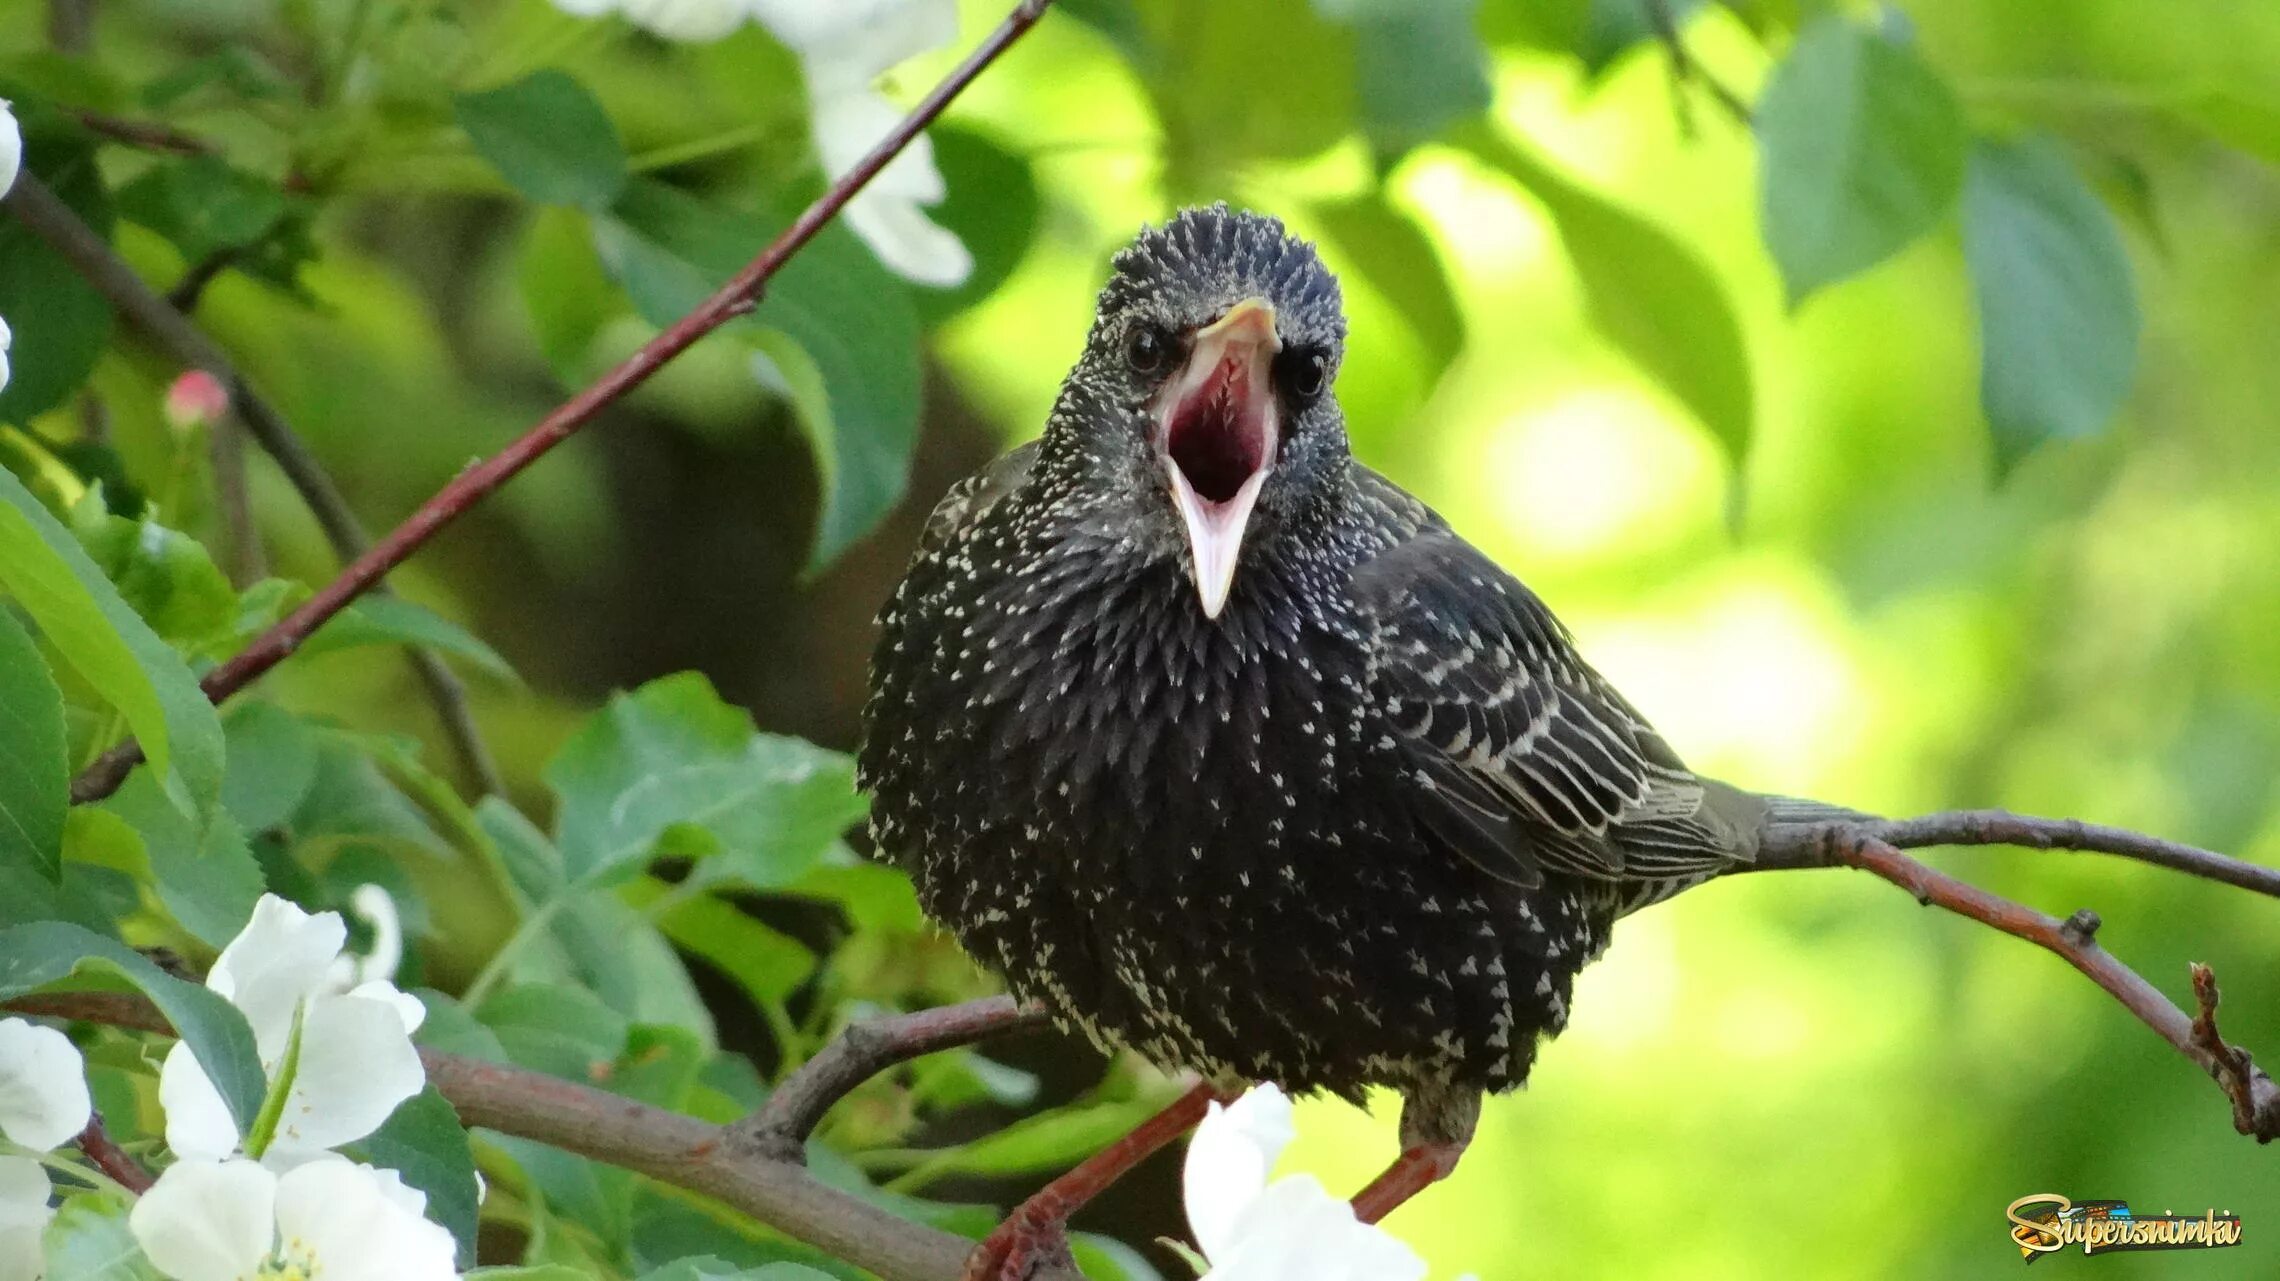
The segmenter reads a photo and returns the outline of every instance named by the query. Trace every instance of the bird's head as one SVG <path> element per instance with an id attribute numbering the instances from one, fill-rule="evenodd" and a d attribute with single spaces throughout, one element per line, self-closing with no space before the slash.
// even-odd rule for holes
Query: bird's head
<path id="1" fill-rule="evenodd" d="M 1185 555 L 1204 614 L 1216 619 L 1237 586 L 1240 565 L 1249 555 L 1319 518 L 1340 489 L 1349 455 L 1343 420 L 1331 390 L 1342 354 L 1345 329 L 1339 284 L 1309 244 L 1288 234 L 1277 219 L 1217 206 L 1183 211 L 1162 227 L 1148 229 L 1116 257 L 1084 353 L 1069 378 L 1045 446 L 1081 466 L 1096 498 L 1138 521 Z"/>

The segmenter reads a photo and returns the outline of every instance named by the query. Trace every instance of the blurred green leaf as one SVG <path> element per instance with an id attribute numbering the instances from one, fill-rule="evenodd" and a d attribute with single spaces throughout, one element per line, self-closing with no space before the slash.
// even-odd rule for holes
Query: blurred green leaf
<path id="1" fill-rule="evenodd" d="M 317 744 L 310 727 L 299 717 L 268 701 L 249 698 L 233 702 L 223 716 L 227 754 L 221 803 L 244 830 L 258 833 L 284 824 L 304 800 L 316 780 Z"/>
<path id="2" fill-rule="evenodd" d="M 62 694 L 33 640 L 8 608 L 0 605 L 0 862 L 31 867 L 59 888 L 62 882 L 62 851 L 65 820 L 69 805 L 69 768 Z"/>
<path id="3" fill-rule="evenodd" d="M 0 469 L 0 583 L 29 614 L 61 657 L 125 718 L 141 742 L 151 769 L 163 775 L 170 801 L 201 825 L 218 801 L 224 762 L 224 738 L 216 712 L 185 665 L 131 608 L 69 532 L 9 473 Z"/>
<path id="4" fill-rule="evenodd" d="M 1657 38 L 1648 7 L 1655 0 L 1585 0 L 1586 6 L 1573 50 L 1591 76 L 1602 74 L 1633 47 Z M 1703 0 L 1669 0 L 1673 23 L 1681 29 L 1701 5 Z"/>
<path id="5" fill-rule="evenodd" d="M 667 1266 L 684 1259 L 710 1257 L 742 1268 L 760 1268 L 779 1263 L 805 1264 L 826 1270 L 825 1275 L 856 1281 L 871 1275 L 826 1257 L 811 1247 L 749 1230 L 743 1224 L 718 1217 L 685 1198 L 653 1188 L 643 1188 L 633 1203 L 632 1253 L 635 1270 Z"/>
<path id="6" fill-rule="evenodd" d="M 425 607 L 401 597 L 368 595 L 357 600 L 312 635 L 296 652 L 303 658 L 371 645 L 417 645 L 468 660 L 481 669 L 506 680 L 518 679 L 512 667 L 492 648 L 465 629 Z"/>
<path id="7" fill-rule="evenodd" d="M 503 1266 L 479 1268 L 464 1274 L 464 1281 L 593 1281 L 593 1273 L 561 1264 L 543 1264 L 532 1266 Z"/>
<path id="8" fill-rule="evenodd" d="M 1382 157 L 1395 157 L 1437 135 L 1452 122 L 1484 112 L 1492 100 L 1486 55 L 1474 20 L 1478 0 L 1313 0 L 1316 11 L 1355 30 L 1355 78 L 1362 129 Z"/>
<path id="9" fill-rule="evenodd" d="M 733 903 L 699 895 L 676 903 L 656 919 L 666 935 L 676 945 L 705 960 L 731 978 L 756 1002 L 783 1001 L 816 970 L 817 960 L 807 947 L 739 910 Z M 669 892 L 662 884 L 650 880 L 627 887 L 629 896 L 641 907 L 656 901 Z"/>
<path id="10" fill-rule="evenodd" d="M 142 1255 L 127 1223 L 127 1207 L 97 1194 L 68 1196 L 42 1235 L 45 1281 L 157 1281 L 159 1275 Z"/>
<path id="11" fill-rule="evenodd" d="M 600 210 L 608 208 L 625 187 L 629 173 L 627 157 L 616 128 L 599 102 L 573 76 L 548 68 L 493 90 L 458 95 L 454 113 L 478 151 L 518 190 L 534 201 Z"/>
<path id="12" fill-rule="evenodd" d="M 1427 354 L 1436 362 L 1435 376 L 1453 360 L 1464 344 L 1464 321 L 1440 255 L 1416 220 L 1387 202 L 1380 193 L 1317 204 L 1311 212 L 1338 253 L 1350 262 L 1363 279 L 1398 307 L 1403 318 L 1413 326 Z"/>
<path id="13" fill-rule="evenodd" d="M 113 318 L 109 304 L 60 256 L 19 218 L 0 218 L 0 316 L 10 320 L 14 333 L 7 355 L 12 374 L 0 390 L 0 421 L 24 424 L 59 405 L 84 383 L 110 340 Z M 38 178 L 97 235 L 108 239 L 112 223 L 110 199 L 96 165 L 94 150 L 75 129 L 50 110 L 34 111 L 27 103 L 22 110 L 23 171 Z"/>
<path id="14" fill-rule="evenodd" d="M 237 1010 L 221 997 L 203 987 L 176 979 L 130 948 L 75 925 L 48 920 L 0 930 L 0 999 L 22 995 L 88 969 L 107 972 L 131 983 L 156 1005 L 190 1049 L 228 1107 L 241 1132 L 250 1131 L 267 1087 L 250 1028 Z"/>
<path id="15" fill-rule="evenodd" d="M 118 212 L 172 242 L 188 262 L 196 263 L 219 251 L 243 249 L 269 233 L 287 215 L 287 197 L 275 182 L 235 169 L 215 155 L 198 155 L 155 163 L 117 193 Z"/>
<path id="16" fill-rule="evenodd" d="M 1149 66 L 1154 53 L 1147 30 L 1132 0 L 1059 0 L 1055 9 L 1097 31 L 1114 45 L 1127 61 L 1143 68 Z"/>
<path id="17" fill-rule="evenodd" d="M 1224 197 L 1224 172 L 1259 159 L 1295 159 L 1317 154 L 1349 135 L 1357 110 L 1355 35 L 1351 29 L 1324 19 L 1302 0 L 1261 0 L 1240 4 L 1204 2 L 1136 6 L 1149 20 L 1160 56 L 1146 83 L 1165 133 L 1172 190 L 1183 199 Z"/>
<path id="18" fill-rule="evenodd" d="M 1963 235 L 1981 320 L 1982 402 L 1991 427 L 1998 471 L 2005 471 L 2048 438 L 2092 436 L 2108 425 L 2131 386 L 2140 325 L 2130 263 L 2110 215 L 2084 185 L 2063 152 L 2046 138 L 1980 143 L 1973 152 L 1965 185 Z"/>
<path id="19" fill-rule="evenodd" d="M 97 493 L 91 491 L 70 512 L 72 528 L 84 549 L 123 597 L 158 635 L 179 648 L 194 653 L 209 653 L 217 646 L 227 650 L 238 610 L 238 595 L 201 542 L 149 519 L 133 520 L 112 514 Z"/>
<path id="20" fill-rule="evenodd" d="M 1878 263 L 1934 226 L 1955 201 L 1963 180 L 1967 141 L 1961 110 L 1943 80 L 1912 51 L 1839 15 L 1813 21 L 1799 36 L 1766 87 L 1755 114 L 1762 146 L 1761 211 L 1766 241 L 1784 277 L 1790 302 L 1796 305 L 1814 290 Z"/>
<path id="21" fill-rule="evenodd" d="M 920 394 L 917 315 L 909 292 L 842 225 L 827 226 L 779 271 L 750 320 L 735 327 L 750 340 L 753 325 L 785 334 L 812 365 L 823 395 L 793 398 L 816 460 L 825 499 L 808 571 L 820 570 L 871 528 L 902 498 L 917 428 Z M 675 322 L 755 257 L 783 223 L 781 219 L 732 214 L 659 183 L 637 179 L 613 207 L 614 221 L 596 225 L 603 258 L 622 282 L 644 318 L 661 327 Z M 785 364 L 780 348 L 769 351 L 776 364 Z"/>
<path id="22" fill-rule="evenodd" d="M 1093 1233 L 1074 1233 L 1070 1239 L 1072 1254 L 1084 1275 L 1092 1281 L 1162 1281 L 1161 1275 L 1138 1250 L 1112 1238 Z"/>
<path id="23" fill-rule="evenodd" d="M 772 1263 L 753 1268 L 742 1268 L 716 1258 L 701 1257 L 681 1259 L 641 1275 L 640 1281 L 836 1281 L 832 1274 L 799 1264 L 784 1262 Z"/>
<path id="24" fill-rule="evenodd" d="M 666 829 L 685 824 L 702 830 L 720 843 L 720 856 L 748 885 L 778 886 L 798 878 L 864 811 L 849 758 L 795 739 L 755 732 L 749 714 L 723 703 L 703 675 L 686 673 L 651 682 L 633 693 L 617 695 L 581 728 L 546 767 L 543 778 L 560 799 L 557 842 L 573 882 L 599 876 L 643 859 Z"/>
<path id="25" fill-rule="evenodd" d="M 1753 378 L 1741 327 L 1722 286 L 1693 252 L 1649 222 L 1559 173 L 1541 158 L 1501 133 L 1485 127 L 1464 132 L 1462 142 L 1474 155 L 1536 196 L 1558 227 L 1584 291 L 1590 313 L 1598 329 L 1674 395 L 1702 422 L 1735 462 L 1747 455 L 1754 417 Z"/>
<path id="26" fill-rule="evenodd" d="M 888 1185 L 901 1191 L 920 1187 L 951 1174 L 1013 1176 L 1065 1169 L 1100 1150 L 1161 1110 L 1167 1100 L 1157 1094 L 1145 1092 L 1132 1098 L 1083 1100 L 1028 1116 L 964 1145 L 925 1155 L 911 1170 Z"/>
<path id="27" fill-rule="evenodd" d="M 1010 276 L 1036 237 L 1041 206 L 1037 180 L 1028 163 L 985 134 L 966 128 L 938 125 L 929 131 L 937 165 L 946 183 L 947 197 L 928 211 L 932 220 L 956 234 L 973 256 L 974 269 L 965 282 L 949 290 L 923 289 L 911 291 L 917 314 L 931 328 L 989 296 Z"/>
<path id="28" fill-rule="evenodd" d="M 458 1265 L 464 1269 L 474 1263 L 479 1211 L 477 1177 L 468 1135 L 451 1104 L 431 1085 L 398 1106 L 380 1128 L 355 1145 L 364 1159 L 374 1166 L 397 1171 L 406 1185 L 426 1195 L 426 1216 L 449 1229 L 458 1244 Z"/>
<path id="29" fill-rule="evenodd" d="M 558 379 L 567 386 L 582 386 L 593 373 L 595 339 L 609 322 L 631 311 L 623 292 L 610 279 L 596 253 L 587 214 L 570 208 L 541 208 L 525 229 L 516 258 L 516 277 L 520 296 L 529 314 L 539 349 Z"/>

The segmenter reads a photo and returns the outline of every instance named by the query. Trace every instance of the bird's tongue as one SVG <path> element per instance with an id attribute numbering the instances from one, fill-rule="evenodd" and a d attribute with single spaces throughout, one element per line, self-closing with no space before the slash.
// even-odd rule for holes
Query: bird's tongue
<path id="1" fill-rule="evenodd" d="M 1190 543 L 1194 578 L 1205 615 L 1216 619 L 1229 594 L 1246 524 L 1271 465 L 1275 449 L 1274 401 L 1267 384 L 1267 364 L 1256 349 L 1234 349 L 1220 353 L 1197 375 L 1192 369 L 1169 413 L 1163 443 L 1169 482 Z"/>

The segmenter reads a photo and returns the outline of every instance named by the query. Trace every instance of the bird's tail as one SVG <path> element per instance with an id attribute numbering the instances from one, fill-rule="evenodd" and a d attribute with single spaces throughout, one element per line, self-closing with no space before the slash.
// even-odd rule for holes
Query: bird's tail
<path id="1" fill-rule="evenodd" d="M 1877 822 L 1877 816 L 1846 807 L 1809 799 L 1763 793 L 1761 798 L 1766 807 L 1765 825 L 1769 828 L 1799 825 L 1816 825 L 1832 823 Z"/>

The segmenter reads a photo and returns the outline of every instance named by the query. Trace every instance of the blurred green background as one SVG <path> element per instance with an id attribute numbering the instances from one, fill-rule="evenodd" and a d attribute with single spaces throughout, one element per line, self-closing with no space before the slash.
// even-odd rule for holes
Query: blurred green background
<path id="1" fill-rule="evenodd" d="M 1678 85 L 1640 10 L 1619 0 L 1424 6 L 1089 2 L 1049 18 L 954 106 L 935 135 L 952 226 L 980 264 L 961 291 L 910 290 L 924 392 L 905 498 L 882 523 L 811 572 L 821 501 L 809 440 L 829 437 L 752 373 L 753 337 L 711 338 L 443 537 L 396 581 L 496 646 L 528 685 L 473 678 L 478 713 L 518 800 L 544 811 L 537 769 L 607 692 L 694 667 L 769 728 L 845 748 L 855 739 L 871 620 L 944 486 L 1040 427 L 1115 247 L 1183 203 L 1219 199 L 1282 215 L 1345 279 L 1353 335 L 1339 388 L 1361 457 L 1423 497 L 1554 604 L 1590 656 L 1702 771 L 1891 814 L 1990 804 L 2132 826 L 2274 864 L 2280 846 L 2280 6 L 2229 0 L 1924 0 L 1836 12 L 1909 40 L 1978 132 L 2053 138 L 2120 228 L 2143 325 L 2126 399 L 2093 435 L 2045 442 L 2001 470 L 1985 409 L 1973 280 L 1952 213 L 1889 259 L 1792 305 L 1761 233 L 1761 146 L 1697 80 Z M 1625 922 L 1524 1093 L 1492 1102 L 1462 1172 L 1389 1220 L 1446 1277 L 2010 1276 L 2003 1207 L 2032 1191 L 2247 1218 L 2239 1250 L 2042 1261 L 2114 1278 L 2280 1274 L 2280 1162 L 2235 1134 L 2211 1084 L 2060 961 L 1847 872 L 1717 883 Z M 793 63 L 758 29 L 684 46 L 519 2 L 385 5 L 349 89 L 323 108 L 268 104 L 218 70 L 162 113 L 256 174 L 314 165 L 320 190 L 288 195 L 308 259 L 278 272 L 223 270 L 195 313 L 314 444 L 368 524 L 382 529 L 656 330 L 603 268 L 578 213 L 518 200 L 433 104 L 549 66 L 569 70 L 606 107 L 637 173 L 743 211 L 790 210 L 818 188 Z M 2217 968 L 2230 1038 L 2280 1054 L 2280 912 L 2249 895 L 2094 856 L 1978 851 L 1934 856 L 1943 867 L 2056 914 L 2099 909 L 2106 945 L 2180 1000 L 2190 960 Z M 41 150 L 27 96 L 73 105 L 235 56 L 288 70 L 351 10 L 348 1 L 103 0 L 87 58 L 54 53 L 44 5 L 4 0 L 0 71 Z M 88 386 L 26 420 L 53 444 L 101 426 L 146 490 L 180 465 L 203 475 L 158 415 L 167 363 L 126 343 L 105 350 Z M 347 655 L 285 670 L 266 688 L 286 705 L 439 740 L 402 664 Z M 1679 5 L 1701 74 L 1754 100 L 1817 2 Z M 1355 1187 L 1394 1152 L 1393 1110 L 1311 1101 L 1287 1166 Z M 332 562 L 290 489 L 257 459 L 255 508 L 277 571 L 321 582 Z M 175 282 L 196 258 L 171 216 L 121 198 L 114 244 L 154 282 Z M 1181 1233 L 1172 1173 L 1162 1162 L 1084 1223 L 1136 1241 Z M 461 983 L 497 939 L 463 919 L 425 941 L 437 986 Z M 1007 1056 L 1071 1090 L 1099 1073 L 1081 1043 L 1034 1037 Z M 908 102 L 1003 12 L 966 3 L 959 44 L 895 72 Z M 177 484 L 168 520 L 219 545 L 204 483 Z M 99 164 L 114 192 L 172 158 L 107 147 Z M 908 339 L 854 332 L 857 353 L 908 364 Z M 861 468 L 859 423 L 839 422 L 839 468 Z M 1487 123 L 1458 119 L 1477 64 Z M 24 338 L 43 318 L 19 299 L 2 309 Z M 960 1187 L 1003 1200 L 1036 1181 Z"/>

